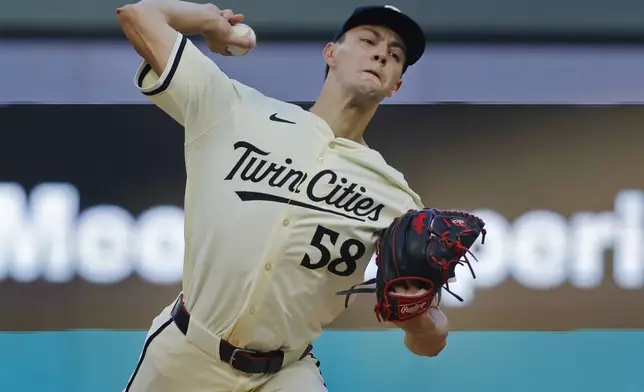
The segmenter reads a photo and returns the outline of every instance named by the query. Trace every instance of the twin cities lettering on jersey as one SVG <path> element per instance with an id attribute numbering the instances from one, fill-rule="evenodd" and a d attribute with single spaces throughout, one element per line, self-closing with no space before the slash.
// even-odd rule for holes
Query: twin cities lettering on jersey
<path id="1" fill-rule="evenodd" d="M 259 200 L 277 202 L 334 214 L 356 220 L 363 221 L 368 220 L 377 221 L 384 206 L 364 194 L 368 191 L 365 187 L 340 176 L 332 170 L 327 169 L 318 172 L 313 175 L 291 167 L 292 159 L 288 157 L 283 164 L 271 161 L 264 157 L 271 155 L 248 142 L 240 141 L 234 144 L 234 149 L 243 151 L 242 155 L 224 180 L 231 180 L 238 178 L 246 182 L 261 183 L 276 188 L 286 188 L 293 193 L 299 193 L 304 192 L 309 200 L 316 203 L 322 203 L 335 209 L 329 209 L 266 193 L 238 191 L 237 195 L 244 201 L 255 201 Z"/>

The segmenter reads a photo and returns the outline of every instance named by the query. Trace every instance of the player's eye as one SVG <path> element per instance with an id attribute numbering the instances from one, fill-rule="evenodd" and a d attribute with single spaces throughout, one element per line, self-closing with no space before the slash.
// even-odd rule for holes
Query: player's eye
<path id="1" fill-rule="evenodd" d="M 366 38 L 362 39 L 363 42 L 365 42 L 370 45 L 374 45 L 375 43 L 372 39 Z"/>
<path id="2" fill-rule="evenodd" d="M 395 61 L 399 62 L 400 60 L 400 55 L 396 52 L 390 52 L 390 54 L 394 59 Z"/>

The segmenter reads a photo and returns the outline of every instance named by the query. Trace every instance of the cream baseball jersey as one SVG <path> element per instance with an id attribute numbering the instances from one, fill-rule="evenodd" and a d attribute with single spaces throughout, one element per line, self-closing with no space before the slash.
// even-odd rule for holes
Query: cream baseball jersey
<path id="1" fill-rule="evenodd" d="M 185 254 L 183 284 L 186 306 L 194 318 L 211 332 L 239 347 L 262 350 L 302 348 L 320 335 L 323 326 L 335 319 L 344 308 L 345 297 L 334 294 L 364 280 L 365 270 L 374 252 L 374 232 L 389 225 L 393 219 L 409 209 L 422 207 L 420 198 L 408 186 L 403 176 L 388 165 L 378 152 L 347 139 L 337 138 L 324 120 L 298 106 L 273 99 L 252 88 L 230 78 L 189 40 L 179 34 L 166 70 L 158 77 L 145 62 L 138 70 L 135 81 L 142 93 L 185 128 L 185 161 L 187 176 L 185 199 Z"/>

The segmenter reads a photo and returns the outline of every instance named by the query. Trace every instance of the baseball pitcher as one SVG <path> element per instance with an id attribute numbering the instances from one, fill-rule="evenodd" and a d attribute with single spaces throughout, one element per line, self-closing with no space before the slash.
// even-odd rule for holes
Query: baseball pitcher
<path id="1" fill-rule="evenodd" d="M 203 35 L 211 52 L 230 56 L 230 47 L 253 49 L 254 41 L 235 34 L 232 26 L 245 20 L 243 15 L 208 4 L 198 4 L 173 0 L 145 0 L 117 9 L 118 22 L 142 61 L 133 81 L 143 95 L 184 127 L 187 180 L 185 194 L 185 256 L 181 294 L 153 320 L 137 365 L 124 390 L 128 392 L 294 392 L 327 390 L 311 345 L 325 327 L 351 303 L 352 293 L 373 293 L 376 316 L 405 330 L 404 343 L 413 354 L 434 357 L 445 347 L 448 330 L 447 320 L 436 304 L 442 288 L 454 274 L 456 264 L 467 263 L 467 250 L 484 230 L 482 220 L 466 213 L 425 208 L 402 174 L 391 167 L 379 153 L 368 146 L 362 135 L 381 102 L 401 89 L 404 72 L 422 57 L 425 47 L 424 31 L 410 18 L 392 6 L 372 6 L 357 8 L 340 27 L 337 37 L 323 48 L 321 58 L 328 71 L 317 102 L 308 110 L 272 98 L 226 75 L 211 58 L 203 53 L 187 38 L 191 35 Z M 376 279 L 362 283 L 366 266 L 375 253 L 378 269 Z"/>

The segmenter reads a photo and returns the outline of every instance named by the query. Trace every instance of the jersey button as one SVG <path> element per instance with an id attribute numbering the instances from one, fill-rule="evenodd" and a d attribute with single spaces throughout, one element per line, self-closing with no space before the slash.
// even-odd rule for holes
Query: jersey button
<path id="1" fill-rule="evenodd" d="M 324 160 L 322 156 L 321 155 L 318 159 L 319 164 L 320 163 L 323 163 L 323 159 Z"/>
<path id="2" fill-rule="evenodd" d="M 283 222 L 283 226 L 285 226 L 285 227 L 289 225 L 290 223 L 288 219 L 284 219 Z"/>
<path id="3" fill-rule="evenodd" d="M 266 271 L 270 271 L 272 268 L 272 264 L 270 263 L 266 263 L 264 268 L 265 268 Z"/>
<path id="4" fill-rule="evenodd" d="M 254 315 L 256 311 L 257 310 L 253 307 L 252 306 L 249 310 L 249 314 L 252 315 Z"/>

